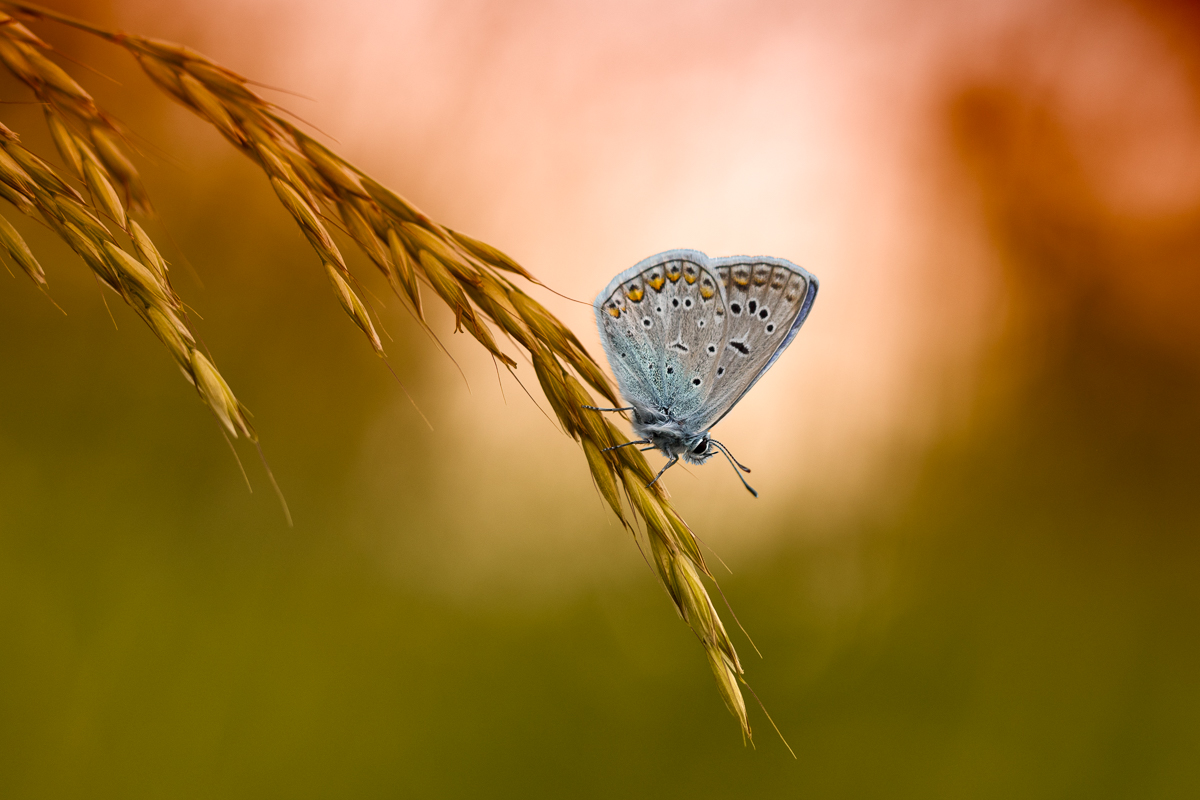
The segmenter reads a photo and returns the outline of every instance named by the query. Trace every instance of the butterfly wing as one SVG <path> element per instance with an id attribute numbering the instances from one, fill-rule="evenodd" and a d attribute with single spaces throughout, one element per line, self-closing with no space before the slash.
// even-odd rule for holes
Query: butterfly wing
<path id="1" fill-rule="evenodd" d="M 732 257 L 712 260 L 707 267 L 718 275 L 728 311 L 724 337 L 709 391 L 701 406 L 688 421 L 687 428 L 694 430 L 707 430 L 725 416 L 775 362 L 795 337 L 808 315 L 820 284 L 815 276 L 787 260 L 767 257 Z"/>
<path id="2" fill-rule="evenodd" d="M 722 283 L 704 253 L 688 250 L 673 250 L 653 256 L 616 276 L 593 302 L 601 340 L 623 397 L 632 404 L 654 410 L 668 409 L 677 420 L 694 415 L 702 406 L 712 384 L 725 336 L 726 308 Z"/>

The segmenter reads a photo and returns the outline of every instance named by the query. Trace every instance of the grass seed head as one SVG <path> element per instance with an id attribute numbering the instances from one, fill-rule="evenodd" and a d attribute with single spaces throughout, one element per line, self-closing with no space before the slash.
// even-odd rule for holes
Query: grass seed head
<path id="1" fill-rule="evenodd" d="M 162 309 L 158 307 L 149 307 L 146 312 L 146 319 L 152 330 L 165 345 L 181 366 L 191 370 L 191 352 L 194 346 L 194 340 L 181 321 L 168 309 Z"/>
<path id="2" fill-rule="evenodd" d="M 108 286 L 118 294 L 124 296 L 124 290 L 115 270 L 94 242 L 75 225 L 67 221 L 60 221 L 50 214 L 46 214 L 46 221 L 84 261 L 91 270 Z"/>
<path id="3" fill-rule="evenodd" d="M 581 427 L 579 415 L 583 411 L 573 407 L 567 394 L 563 370 L 554 357 L 546 348 L 539 346 L 530 353 L 535 371 L 544 394 L 566 432 L 578 440 Z"/>
<path id="4" fill-rule="evenodd" d="M 49 49 L 49 45 L 34 34 L 23 24 L 10 15 L 0 12 L 0 22 L 4 35 L 16 41 L 20 41 L 44 49 Z"/>
<path id="5" fill-rule="evenodd" d="M 152 269 L 144 264 L 111 241 L 104 241 L 103 248 L 105 254 L 124 285 L 131 291 L 138 296 L 149 306 L 161 303 L 169 307 L 178 306 L 177 302 Z"/>
<path id="6" fill-rule="evenodd" d="M 303 155 L 290 148 L 285 147 L 280 150 L 293 171 L 298 177 L 304 187 L 315 195 L 332 200 L 336 199 L 337 195 L 333 188 L 329 183 L 313 166 Z"/>
<path id="7" fill-rule="evenodd" d="M 481 281 L 479 286 L 468 285 L 464 288 L 476 306 L 506 334 L 527 350 L 532 350 L 537 346 L 529 331 L 525 328 L 508 301 L 505 289 L 489 274 L 484 272 L 480 274 Z"/>
<path id="8" fill-rule="evenodd" d="M 426 224 L 431 221 L 410 203 L 395 193 L 366 176 L 360 176 L 360 182 L 366 192 L 377 202 L 400 221 L 412 223 Z"/>
<path id="9" fill-rule="evenodd" d="M 29 197 L 34 197 L 35 183 L 31 177 L 13 158 L 6 149 L 0 147 L 0 180 Z"/>
<path id="10" fill-rule="evenodd" d="M 464 319 L 474 319 L 474 312 L 461 286 L 454 278 L 444 264 L 428 250 L 421 250 L 419 254 L 419 262 L 433 289 L 451 308 L 455 314 L 455 331 L 461 330 Z"/>
<path id="11" fill-rule="evenodd" d="M 135 209 L 148 214 L 150 210 L 149 199 L 143 186 L 139 172 L 123 151 L 117 141 L 114 132 L 100 125 L 93 125 L 90 129 L 90 136 L 96 152 L 108 172 L 123 188 L 126 196 Z"/>
<path id="12" fill-rule="evenodd" d="M 738 687 L 736 674 L 727 662 L 723 653 L 713 648 L 705 648 L 709 663 L 716 679 L 719 691 L 729 711 L 737 718 L 746 738 L 752 737 L 751 729 L 749 725 L 744 700 Z"/>
<path id="13" fill-rule="evenodd" d="M 209 61 L 191 58 L 183 61 L 184 69 L 206 86 L 216 93 L 234 99 L 252 102 L 262 102 L 260 98 L 252 91 L 248 89 L 244 78 L 231 71 Z"/>
<path id="14" fill-rule="evenodd" d="M 376 352 L 382 355 L 383 349 L 365 306 L 342 275 L 340 270 L 330 263 L 326 262 L 324 266 L 338 298 L 343 308 L 355 323 L 367 336 Z"/>
<path id="15" fill-rule="evenodd" d="M 17 43 L 8 38 L 0 37 L 0 59 L 8 69 L 24 82 L 36 88 L 40 88 L 43 82 L 37 70 L 29 61 Z"/>
<path id="16" fill-rule="evenodd" d="M 72 197 L 81 202 L 84 197 L 57 175 L 49 164 L 17 143 L 13 142 L 5 143 L 5 149 L 12 157 L 35 182 L 47 190 Z"/>
<path id="17" fill-rule="evenodd" d="M 248 143 L 246 137 L 237 125 L 229 111 L 219 98 L 206 87 L 194 76 L 186 72 L 177 73 L 177 80 L 190 105 L 202 114 L 239 148 L 245 148 Z"/>
<path id="18" fill-rule="evenodd" d="M 18 44 L 28 63 L 36 70 L 40 79 L 47 85 L 76 101 L 85 108 L 96 109 L 92 98 L 68 73 L 47 57 L 39 50 L 31 46 Z"/>
<path id="19" fill-rule="evenodd" d="M 36 210 L 36 208 L 31 200 L 23 194 L 19 192 L 8 184 L 0 180 L 0 196 L 7 200 L 16 207 L 23 213 L 29 216 L 33 216 Z"/>
<path id="20" fill-rule="evenodd" d="M 55 202 L 54 208 L 61 214 L 62 219 L 70 222 L 96 241 L 112 240 L 112 235 L 103 222 L 93 215 L 91 211 L 78 202 L 68 197 L 59 197 Z"/>
<path id="21" fill-rule="evenodd" d="M 660 502 L 659 506 L 672 532 L 674 540 L 677 545 L 706 576 L 713 577 L 706 564 L 699 546 L 698 542 L 690 529 L 679 515 L 668 503 Z"/>
<path id="22" fill-rule="evenodd" d="M 354 195 L 368 196 L 357 176 L 342 159 L 334 154 L 322 145 L 306 135 L 299 134 L 295 137 L 301 150 L 320 174 L 333 185 L 341 190 Z"/>
<path id="23" fill-rule="evenodd" d="M 647 530 L 652 539 L 657 539 L 674 553 L 678 551 L 673 538 L 670 534 L 669 529 L 662 518 L 654 489 L 647 489 L 644 483 L 636 477 L 633 481 L 625 480 L 625 488 L 633 507 L 646 524 Z"/>
<path id="24" fill-rule="evenodd" d="M 640 485 L 645 486 L 653 480 L 654 474 L 642 453 L 633 447 L 624 447 L 611 451 L 626 470 L 630 472 L 636 481 L 640 481 Z M 612 433 L 616 436 L 620 435 L 614 428 Z"/>
<path id="25" fill-rule="evenodd" d="M 332 263 L 342 271 L 346 272 L 345 262 L 325 227 L 319 219 L 316 211 L 294 186 L 277 178 L 272 178 L 271 182 L 280 200 L 297 221 L 312 246 L 317 250 L 323 261 Z"/>
<path id="26" fill-rule="evenodd" d="M 390 254 L 377 237 L 373 229 L 355 207 L 349 203 L 338 203 L 338 209 L 344 223 L 350 235 L 385 276 L 390 276 L 394 269 L 391 264 Z"/>
<path id="27" fill-rule="evenodd" d="M 104 170 L 92 158 L 86 158 L 83 165 L 84 176 L 95 206 L 109 217 L 123 229 L 127 229 L 128 219 L 119 196 L 105 174 Z"/>
<path id="28" fill-rule="evenodd" d="M 25 241 L 7 219 L 0 215 L 0 244 L 35 283 L 39 285 L 46 285 L 45 273 Z"/>
<path id="29" fill-rule="evenodd" d="M 585 437 L 582 441 L 583 448 L 588 465 L 601 497 L 606 501 L 623 524 L 627 524 L 621 504 L 620 497 L 613 470 L 598 446 L 590 439 Z"/>
<path id="30" fill-rule="evenodd" d="M 415 270 L 415 266 L 397 231 L 393 228 L 388 228 L 387 237 L 392 265 L 394 270 L 393 279 L 405 293 L 411 303 L 416 316 L 420 319 L 424 320 L 421 304 L 420 292 Z"/>
<path id="31" fill-rule="evenodd" d="M 130 235 L 139 259 L 154 270 L 160 280 L 165 282 L 167 275 L 167 264 L 144 229 L 136 221 L 130 220 Z"/>
<path id="32" fill-rule="evenodd" d="M 179 78 L 179 73 L 169 64 L 159 59 L 153 57 L 135 54 L 141 67 L 148 77 L 161 88 L 185 105 L 192 105 L 192 101 L 184 90 Z"/>
<path id="33" fill-rule="evenodd" d="M 242 433 L 255 442 L 257 438 L 244 415 L 242 407 L 223 378 L 209 360 L 197 349 L 192 349 L 190 353 L 191 372 L 195 380 L 195 385 L 202 398 L 212 409 L 226 429 L 235 439 Z"/>
<path id="34" fill-rule="evenodd" d="M 577 408 L 581 409 L 577 415 L 580 422 L 580 426 L 586 438 L 598 443 L 603 447 L 607 447 L 617 442 L 608 442 L 609 432 L 599 413 L 582 409 L 586 405 L 593 405 L 594 401 L 576 378 L 568 373 L 564 375 L 564 386 L 567 397 L 567 402 Z"/>
<path id="35" fill-rule="evenodd" d="M 536 282 L 535 278 L 515 261 L 498 249 L 486 243 L 459 232 L 447 229 L 448 233 L 463 247 L 478 259 L 496 268 L 517 274 L 532 282 Z"/>
<path id="36" fill-rule="evenodd" d="M 83 179 L 82 166 L 82 157 L 74 136 L 65 123 L 58 114 L 48 107 L 45 114 L 48 127 L 57 150 L 63 160 L 77 178 Z"/>
<path id="37" fill-rule="evenodd" d="M 481 286 L 481 279 L 478 273 L 464 261 L 463 256 L 435 233 L 420 225 L 409 223 L 401 223 L 399 229 L 413 251 L 428 251 L 450 270 L 457 280 L 477 286 Z"/>
<path id="38" fill-rule="evenodd" d="M 515 309 L 537 338 L 547 344 L 559 355 L 570 355 L 573 348 L 572 341 L 575 337 L 564 335 L 565 327 L 542 306 L 526 294 L 519 291 L 511 291 L 509 295 Z"/>

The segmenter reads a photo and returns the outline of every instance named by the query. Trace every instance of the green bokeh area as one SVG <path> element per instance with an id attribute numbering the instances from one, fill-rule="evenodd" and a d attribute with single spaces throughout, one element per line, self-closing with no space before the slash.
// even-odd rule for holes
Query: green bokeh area
<path id="1" fill-rule="evenodd" d="M 45 231 L 14 218 L 44 263 L 63 315 L 22 276 L 0 278 L 0 793 L 12 798 L 146 797 L 1182 798 L 1200 795 L 1200 349 L 1187 330 L 1166 335 L 1130 324 L 1105 275 L 1157 264 L 1119 256 L 1109 219 L 1086 215 L 1045 169 L 993 171 L 1005 144 L 972 136 L 972 119 L 1000 127 L 1017 114 L 998 98 L 972 95 L 949 114 L 1003 258 L 1016 321 L 982 363 L 973 414 L 920 458 L 910 494 L 889 513 L 811 536 L 802 507 L 778 517 L 776 543 L 721 581 L 766 659 L 737 639 L 751 679 L 799 758 L 791 759 L 749 697 L 757 748 L 743 747 L 698 648 L 621 530 L 606 521 L 572 443 L 551 435 L 513 453 L 506 483 L 425 426 L 335 302 L 311 253 L 250 164 L 231 155 L 192 175 L 190 188 L 147 174 L 174 241 L 204 279 L 203 290 L 175 258 L 180 294 L 199 307 L 203 339 L 254 418 L 298 524 L 288 530 L 252 448 L 238 447 L 255 491 L 250 494 L 214 421 L 158 343 L 110 293 L 111 318 L 85 268 Z M 448 590 L 456 542 L 476 527 L 559 528 L 594 560 L 612 564 L 583 580 L 523 587 L 523 576 Z M 451 430 L 459 377 L 416 326 L 391 313 L 389 355 L 438 430 Z M 551 576 L 569 566 L 557 550 L 528 571 Z M 15 110 L 14 116 L 34 147 L 37 110 Z M 524 479 L 541 469 L 562 470 L 550 485 Z M 379 459 L 369 442 L 401 453 Z"/>

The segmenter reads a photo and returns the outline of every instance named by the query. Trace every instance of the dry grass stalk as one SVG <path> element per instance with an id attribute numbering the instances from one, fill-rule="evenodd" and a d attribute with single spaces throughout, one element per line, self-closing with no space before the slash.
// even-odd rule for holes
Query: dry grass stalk
<path id="1" fill-rule="evenodd" d="M 565 432 L 580 443 L 599 492 L 626 528 L 636 533 L 638 520 L 646 532 L 653 566 L 680 614 L 702 642 L 723 698 L 748 737 L 750 731 L 739 683 L 743 668 L 701 579 L 710 574 L 693 535 L 664 495 L 643 455 L 634 448 L 607 449 L 626 440 L 610 422 L 581 407 L 595 403 L 584 382 L 611 404 L 619 405 L 611 384 L 575 335 L 508 277 L 534 278 L 504 253 L 466 235 L 445 228 L 296 127 L 248 86 L 246 79 L 184 46 L 101 29 L 24 2 L 0 2 L 3 6 L 33 18 L 48 18 L 86 30 L 127 49 L 157 86 L 217 128 L 230 143 L 258 163 L 317 254 L 344 309 L 378 353 L 384 352 L 370 315 L 326 223 L 334 220 L 386 277 L 397 295 L 425 325 L 421 281 L 455 313 L 455 331 L 464 330 L 510 370 L 518 365 L 499 345 L 488 322 L 526 352 L 544 393 Z M 47 120 L 63 161 L 88 185 L 93 209 L 130 234 L 137 257 L 119 248 L 106 226 L 45 167 L 36 176 L 0 156 L 0 182 L 39 211 L 110 287 L 134 306 L 168 347 L 229 431 L 252 435 L 239 404 L 211 363 L 196 350 L 166 276 L 165 264 L 142 229 L 128 219 L 124 206 L 149 209 L 136 170 L 118 145 L 119 133 L 79 85 L 43 55 L 48 47 L 13 18 L 0 18 L 0 59 L 47 103 Z M 31 254 L 0 225 L 0 242 L 33 275 L 42 275 Z"/>

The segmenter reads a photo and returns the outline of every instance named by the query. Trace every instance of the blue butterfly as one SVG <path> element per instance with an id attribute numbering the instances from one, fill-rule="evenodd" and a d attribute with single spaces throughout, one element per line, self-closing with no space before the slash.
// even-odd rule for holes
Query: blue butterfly
<path id="1" fill-rule="evenodd" d="M 618 446 L 649 445 L 645 450 L 658 449 L 670 459 L 650 485 L 682 457 L 687 463 L 702 464 L 719 450 L 741 471 L 751 471 L 734 459 L 725 446 L 710 437 L 710 430 L 741 400 L 791 343 L 810 312 L 819 287 L 817 277 L 783 258 L 738 256 L 712 259 L 695 250 L 672 250 L 650 257 L 616 276 L 593 303 L 602 345 L 628 407 L 620 409 L 587 408 L 598 411 L 632 411 L 632 428 L 639 439 Z M 739 475 L 747 489 L 757 497 L 757 492 Z"/>

